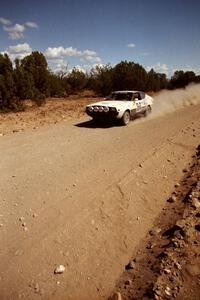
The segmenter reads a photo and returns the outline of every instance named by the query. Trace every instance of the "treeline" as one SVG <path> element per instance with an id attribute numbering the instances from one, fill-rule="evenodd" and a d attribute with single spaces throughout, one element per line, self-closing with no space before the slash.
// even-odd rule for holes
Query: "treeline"
<path id="1" fill-rule="evenodd" d="M 133 89 L 147 91 L 158 91 L 162 89 L 172 89 L 184 87 L 190 83 L 200 83 L 200 77 L 191 71 L 176 71 L 171 79 L 167 79 L 166 74 L 158 73 L 151 69 L 148 73 L 140 64 L 126 61 L 122 61 L 113 67 L 109 65 L 103 66 L 97 66 L 89 71 L 89 73 L 85 73 L 75 68 L 70 72 L 61 72 L 54 73 L 50 71 L 45 56 L 40 52 L 36 51 L 20 60 L 17 58 L 13 64 L 7 54 L 0 54 L 0 111 L 20 110 L 24 109 L 23 100 L 27 99 L 31 99 L 40 105 L 44 102 L 46 97 L 65 97 L 71 94 L 79 92 L 85 89 L 89 89 L 94 91 L 98 95 L 104 96 L 109 94 L 113 90 Z"/>

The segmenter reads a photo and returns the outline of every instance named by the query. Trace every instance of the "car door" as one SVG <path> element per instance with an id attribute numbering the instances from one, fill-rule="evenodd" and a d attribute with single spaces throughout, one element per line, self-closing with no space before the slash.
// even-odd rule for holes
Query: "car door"
<path id="1" fill-rule="evenodd" d="M 146 103 L 146 96 L 144 92 L 139 92 L 141 101 L 141 112 L 145 112 L 147 104 Z"/>
<path id="2" fill-rule="evenodd" d="M 144 107 L 144 101 L 141 96 L 140 92 L 138 92 L 134 94 L 135 101 L 136 107 L 136 113 L 141 113 L 143 111 Z"/>

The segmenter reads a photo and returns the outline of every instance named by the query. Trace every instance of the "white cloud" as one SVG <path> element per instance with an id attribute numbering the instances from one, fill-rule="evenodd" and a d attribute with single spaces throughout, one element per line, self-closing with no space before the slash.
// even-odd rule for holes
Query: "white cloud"
<path id="1" fill-rule="evenodd" d="M 44 53 L 48 60 L 51 61 L 57 59 L 63 59 L 66 57 L 77 57 L 79 58 L 81 62 L 83 62 L 87 64 L 101 63 L 101 59 L 97 54 L 95 51 L 86 49 L 87 50 L 82 51 L 72 47 L 65 48 L 62 46 L 58 46 L 60 47 L 48 47 Z"/>
<path id="2" fill-rule="evenodd" d="M 88 50 L 84 50 L 81 55 L 81 59 L 79 59 L 83 62 L 88 63 L 101 63 L 101 59 L 97 54 L 95 51 L 90 50 L 86 49 Z"/>
<path id="3" fill-rule="evenodd" d="M 32 49 L 29 44 L 25 43 L 23 44 L 18 44 L 14 46 L 9 46 L 5 52 L 3 53 L 7 53 L 11 59 L 11 60 L 15 61 L 14 60 L 17 58 L 21 59 L 28 55 L 30 55 L 32 51 Z"/>
<path id="4" fill-rule="evenodd" d="M 83 55 L 85 55 L 88 56 L 86 55 L 93 56 L 97 56 L 97 53 L 95 51 L 89 50 L 88 49 L 83 51 Z"/>
<path id="5" fill-rule="evenodd" d="M 45 57 L 48 61 L 49 68 L 55 72 L 60 71 L 65 71 L 69 72 L 68 68 L 69 64 L 68 57 L 76 58 L 80 62 L 84 62 L 84 64 L 78 64 L 77 60 L 75 67 L 79 70 L 85 72 L 89 71 L 93 67 L 99 66 L 99 67 L 103 66 L 101 59 L 95 51 L 86 49 L 82 51 L 72 47 L 63 48 L 65 47 L 61 46 L 58 47 L 48 47 L 44 52 Z M 28 43 L 20 43 L 18 44 L 9 46 L 4 53 L 7 53 L 13 62 L 17 58 L 21 59 L 28 55 L 33 51 L 31 47 Z M 73 65 L 72 66 L 70 69 L 72 69 Z"/>
<path id="6" fill-rule="evenodd" d="M 52 67 L 54 72 L 60 72 L 58 71 L 68 72 L 67 67 L 68 69 L 68 63 L 66 62 L 62 62 L 64 63 L 59 63 L 53 66 Z"/>
<path id="7" fill-rule="evenodd" d="M 68 68 L 69 63 L 63 58 L 50 58 L 52 59 L 48 60 L 48 64 L 49 68 L 55 72 L 57 72 L 61 71 L 66 72 Z"/>
<path id="8" fill-rule="evenodd" d="M 20 39 L 24 37 L 23 32 L 24 34 L 25 28 L 25 26 L 17 23 L 13 26 L 7 27 L 9 26 L 3 26 L 4 31 L 8 32 L 9 38 L 14 39 L 12 40 L 19 39 Z"/>
<path id="9" fill-rule="evenodd" d="M 82 51 L 72 47 L 65 48 L 61 46 L 57 47 L 50 47 L 46 49 L 45 53 L 44 53 L 48 61 L 50 68 L 54 71 L 59 71 L 64 69 L 66 70 L 69 65 L 69 64 L 66 60 L 67 57 L 71 57 L 78 58 L 81 62 L 85 63 L 82 65 L 77 64 L 75 67 L 79 70 L 84 72 L 84 73 L 88 71 L 93 67 L 98 65 L 99 66 L 103 66 L 101 63 L 101 59 L 95 51 L 86 49 L 87 50 Z M 72 71 L 73 67 L 69 69 L 68 72 Z"/>
<path id="10" fill-rule="evenodd" d="M 134 48 L 135 46 L 135 44 L 134 43 L 131 43 L 127 44 L 127 47 L 130 48 Z"/>
<path id="11" fill-rule="evenodd" d="M 198 69 L 194 69 L 194 72 L 197 74 L 195 75 L 200 75 L 200 66 Z"/>
<path id="12" fill-rule="evenodd" d="M 7 26 L 12 24 L 12 22 L 8 19 L 1 17 L 0 18 L 0 24 Z"/>
<path id="13" fill-rule="evenodd" d="M 149 70 L 154 69 L 156 72 L 161 73 L 165 73 L 167 76 L 169 72 L 169 66 L 168 68 L 167 64 L 163 63 L 165 64 L 162 64 L 159 62 L 151 66 L 149 66 L 147 67 L 147 71 L 151 71 Z"/>
<path id="14" fill-rule="evenodd" d="M 81 51 L 79 51 L 75 48 L 70 47 L 66 48 L 60 46 L 58 47 L 48 47 L 45 52 L 45 56 L 49 59 L 56 58 L 60 58 L 66 56 L 79 56 L 81 55 Z"/>
<path id="15" fill-rule="evenodd" d="M 13 46 L 9 46 L 8 48 L 8 52 L 13 54 L 22 53 L 30 53 L 32 50 L 29 44 L 25 43 L 24 44 L 20 44 Z"/>
<path id="16" fill-rule="evenodd" d="M 4 25 L 3 26 L 3 30 L 8 33 L 9 38 L 13 40 L 21 39 L 24 38 L 24 33 L 27 28 L 31 28 L 34 29 L 38 28 L 38 26 L 35 22 L 31 22 L 29 21 L 24 24 L 21 24 L 17 23 L 12 25 L 12 22 L 8 19 L 1 17 L 0 20 L 0 24 Z"/>
<path id="17" fill-rule="evenodd" d="M 83 62 L 90 63 L 100 63 L 101 62 L 101 58 L 97 56 L 86 55 L 82 55 L 81 59 L 79 59 Z"/>
<path id="18" fill-rule="evenodd" d="M 86 71 L 82 66 L 78 65 L 76 65 L 75 68 L 80 71 L 84 73 L 86 73 Z"/>
<path id="19" fill-rule="evenodd" d="M 56 59 L 51 59 L 50 62 L 51 64 L 58 65 L 65 64 L 66 63 L 64 59 L 62 58 L 54 58 Z"/>
<path id="20" fill-rule="evenodd" d="M 31 21 L 27 22 L 24 24 L 26 27 L 33 28 L 37 29 L 38 27 L 37 23 L 33 22 L 29 22 Z"/>

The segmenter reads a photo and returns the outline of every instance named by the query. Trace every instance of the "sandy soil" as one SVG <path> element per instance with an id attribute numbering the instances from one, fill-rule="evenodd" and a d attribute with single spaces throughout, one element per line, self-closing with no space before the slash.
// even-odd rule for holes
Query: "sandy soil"
<path id="1" fill-rule="evenodd" d="M 191 161 L 191 157 L 199 141 L 200 131 L 199 104 L 195 106 L 187 106 L 167 114 L 162 114 L 146 119 L 139 119 L 131 123 L 127 127 L 113 126 L 95 126 L 85 117 L 43 125 L 39 128 L 27 126 L 28 129 L 10 134 L 12 126 L 4 120 L 3 131 L 4 135 L 0 137 L 1 167 L 0 188 L 0 246 L 0 280 L 0 299 L 106 299 L 112 292 L 116 282 L 132 255 L 133 251 L 145 237 L 173 191 L 174 185 L 184 176 L 182 171 Z M 54 274 L 54 269 L 61 264 L 66 268 L 62 274 Z M 30 116 L 35 117 L 35 113 Z"/>

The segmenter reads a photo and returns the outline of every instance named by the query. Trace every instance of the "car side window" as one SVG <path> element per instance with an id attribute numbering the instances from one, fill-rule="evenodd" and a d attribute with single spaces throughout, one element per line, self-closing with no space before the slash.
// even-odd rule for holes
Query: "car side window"
<path id="1" fill-rule="evenodd" d="M 145 93 L 144 92 L 140 92 L 140 98 L 143 99 L 145 98 Z"/>
<path id="2" fill-rule="evenodd" d="M 141 98 L 140 93 L 134 93 L 133 96 L 133 100 L 141 100 Z"/>
<path id="3" fill-rule="evenodd" d="M 127 93 L 127 97 L 126 95 L 127 100 L 129 100 L 130 101 L 132 97 L 132 93 Z"/>

